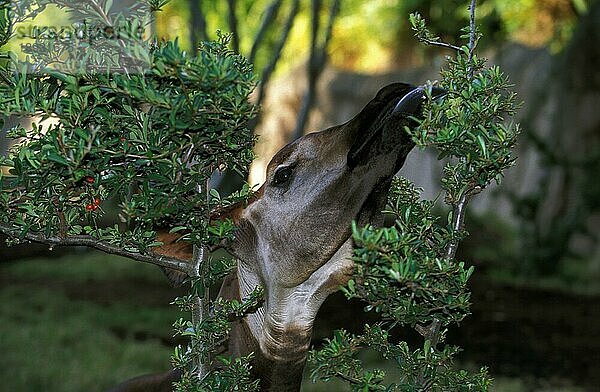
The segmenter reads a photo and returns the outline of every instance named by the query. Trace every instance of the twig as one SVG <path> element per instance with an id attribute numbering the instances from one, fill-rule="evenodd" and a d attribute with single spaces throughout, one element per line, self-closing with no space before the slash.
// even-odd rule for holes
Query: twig
<path id="1" fill-rule="evenodd" d="M 203 298 L 197 295 L 194 298 L 192 309 L 192 322 L 196 330 L 202 322 L 208 318 L 208 307 L 209 303 L 208 288 L 205 287 L 205 294 Z M 193 249 L 193 255 L 191 275 L 190 276 L 197 279 L 201 277 L 201 270 L 203 265 L 207 259 L 208 250 L 204 247 L 200 247 L 194 244 Z M 193 366 L 197 371 L 197 375 L 199 379 L 203 378 L 210 372 L 210 358 L 204 362 L 198 357 L 194 357 Z"/>
<path id="2" fill-rule="evenodd" d="M 263 40 L 265 35 L 268 28 L 274 21 L 281 6 L 282 0 L 274 0 L 268 7 L 265 12 L 265 15 L 260 26 L 253 43 L 250 53 L 248 57 L 248 61 L 252 64 L 254 63 L 258 49 Z"/>
<path id="3" fill-rule="evenodd" d="M 470 18 L 469 43 L 469 61 L 472 57 L 475 46 L 476 31 L 475 30 L 475 18 L 476 0 L 471 0 L 471 3 L 469 9 L 470 14 Z"/>
<path id="4" fill-rule="evenodd" d="M 279 40 L 275 46 L 271 60 L 264 68 L 261 75 L 261 82 L 258 88 L 258 95 L 257 104 L 260 105 L 264 99 L 266 88 L 269 82 L 273 72 L 277 64 L 287 40 L 295 19 L 296 14 L 298 13 L 300 0 L 294 0 L 291 6 L 290 10 L 283 27 Z M 260 121 L 260 112 L 249 122 L 248 127 L 253 130 Z"/>
<path id="5" fill-rule="evenodd" d="M 209 287 L 203 286 L 204 296 L 195 295 L 192 308 L 192 322 L 196 330 L 203 321 L 207 319 L 209 315 L 209 308 L 210 298 Z M 190 276 L 194 279 L 192 281 L 202 278 L 202 271 L 208 259 L 209 250 L 204 246 L 193 245 L 192 267 Z M 210 355 L 204 362 L 198 357 L 193 358 L 193 366 L 197 371 L 197 375 L 199 379 L 203 379 L 209 373 L 211 360 Z M 206 200 L 209 201 L 209 179 L 205 184 L 205 190 Z M 202 189 L 200 183 L 196 187 L 197 193 L 201 193 Z M 208 212 L 207 219 L 210 220 L 210 212 Z"/>
<path id="6" fill-rule="evenodd" d="M 460 197 L 457 203 L 453 207 L 453 213 L 452 230 L 453 234 L 459 233 L 463 229 L 464 225 L 465 213 L 466 207 L 468 203 L 469 197 L 469 192 L 465 191 Z M 458 246 L 458 240 L 453 237 L 450 242 L 446 251 L 445 259 L 451 260 L 455 257 Z"/>
<path id="7" fill-rule="evenodd" d="M 415 329 L 423 336 L 425 340 L 429 340 L 431 343 L 431 347 L 435 347 L 439 341 L 439 334 L 441 327 L 441 321 L 437 319 L 434 319 L 430 326 L 424 327 L 420 325 L 416 325 Z"/>
<path id="8" fill-rule="evenodd" d="M 354 385 L 362 383 L 361 382 L 359 379 L 346 375 L 341 372 L 337 371 L 339 372 L 336 372 L 336 375 L 346 381 Z"/>
<path id="9" fill-rule="evenodd" d="M 29 232 L 25 234 L 24 239 L 42 244 L 49 245 L 51 249 L 56 246 L 84 246 L 96 249 L 107 253 L 126 257 L 134 260 L 148 263 L 163 267 L 172 269 L 189 274 L 190 268 L 188 262 L 151 252 L 144 254 L 127 250 L 109 243 L 94 238 L 88 235 L 79 235 L 63 237 L 51 236 Z M 22 230 L 0 224 L 0 232 L 14 238 L 18 238 Z"/>
<path id="10" fill-rule="evenodd" d="M 238 27 L 238 22 L 235 10 L 236 8 L 236 0 L 227 0 L 228 8 L 228 23 L 230 31 L 232 35 L 232 48 L 234 52 L 239 53 L 240 49 Z"/>
<path id="11" fill-rule="evenodd" d="M 103 8 L 100 6 L 96 0 L 92 0 L 91 2 L 90 0 L 90 4 L 96 13 L 103 19 L 104 23 L 108 26 L 112 26 L 113 24 L 108 14 L 104 12 Z"/>
<path id="12" fill-rule="evenodd" d="M 453 206 L 453 220 L 451 225 L 452 227 L 453 234 L 460 232 L 463 228 L 464 224 L 466 205 L 467 205 L 471 194 L 471 190 L 465 190 L 460 196 L 458 201 Z M 469 50 L 469 63 L 471 60 L 474 52 L 476 40 L 475 23 L 475 18 L 476 0 L 472 0 L 469 8 L 470 14 Z M 458 242 L 454 237 L 448 246 L 446 253 L 446 258 L 451 261 L 455 256 L 458 246 Z M 473 67 L 468 67 L 468 76 L 471 80 L 473 76 Z"/>
<path id="13" fill-rule="evenodd" d="M 192 143 L 184 154 L 182 160 L 181 158 L 180 164 L 182 168 L 187 168 L 190 160 L 192 157 L 195 150 L 195 145 Z M 175 177 L 175 183 L 180 183 L 183 174 L 182 170 L 178 170 L 178 171 Z"/>
<path id="14" fill-rule="evenodd" d="M 192 47 L 193 54 L 197 54 L 198 49 L 199 45 L 199 41 L 207 41 L 208 39 L 207 26 L 206 19 L 202 10 L 201 5 L 201 0 L 188 0 L 191 16 L 191 24 L 190 35 Z"/>
<path id="15" fill-rule="evenodd" d="M 431 40 L 426 38 L 420 38 L 420 41 L 428 45 L 432 46 L 436 46 L 440 47 L 457 51 L 461 51 L 461 48 L 455 45 L 446 43 L 444 42 Z"/>
<path id="16" fill-rule="evenodd" d="M 310 111 L 313 107 L 316 96 L 316 86 L 318 79 L 322 72 L 326 63 L 328 45 L 331 38 L 334 21 L 339 11 L 339 0 L 334 0 L 329 11 L 329 17 L 324 41 L 320 47 L 317 47 L 317 39 L 319 31 L 319 16 L 320 0 L 313 0 L 311 9 L 312 13 L 312 24 L 311 47 L 308 69 L 308 87 L 304 97 L 300 111 L 298 115 L 295 129 L 293 133 L 292 139 L 295 139 L 303 135 Z"/>

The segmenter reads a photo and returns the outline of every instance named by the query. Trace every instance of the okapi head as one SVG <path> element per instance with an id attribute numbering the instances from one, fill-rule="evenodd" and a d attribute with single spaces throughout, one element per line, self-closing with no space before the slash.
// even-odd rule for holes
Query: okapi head
<path id="1" fill-rule="evenodd" d="M 308 352 L 314 319 L 323 301 L 348 280 L 352 272 L 351 222 L 355 220 L 361 225 L 376 222 L 384 205 L 392 178 L 401 167 L 414 144 L 404 128 L 415 126 L 414 116 L 419 116 L 424 95 L 423 89 L 396 82 L 381 89 L 356 117 L 344 124 L 302 137 L 282 148 L 268 164 L 266 181 L 249 203 L 235 205 L 217 213 L 215 218 L 232 217 L 238 228 L 233 239 L 221 245 L 239 259 L 236 274 L 226 279 L 221 290 L 221 296 L 233 298 L 245 297 L 259 284 L 265 288 L 265 302 L 257 312 L 249 315 L 240 324 L 234 325 L 229 344 L 230 353 L 237 356 L 255 352 L 253 368 L 263 390 L 282 391 L 299 390 L 305 360 Z M 435 90 L 432 95 L 440 95 L 441 91 Z M 130 389 L 115 389 L 122 392 Z"/>
<path id="2" fill-rule="evenodd" d="M 302 370 L 309 345 L 313 323 L 318 310 L 325 299 L 348 280 L 352 272 L 351 221 L 356 220 L 360 226 L 376 220 L 384 206 L 392 177 L 401 167 L 414 145 L 404 126 L 415 126 L 414 116 L 418 116 L 424 96 L 423 89 L 396 82 L 381 89 L 374 99 L 356 116 L 347 123 L 301 137 L 280 150 L 268 165 L 266 181 L 250 204 L 234 206 L 223 214 L 233 218 L 239 229 L 234 240 L 224 245 L 238 260 L 238 287 L 234 287 L 243 298 L 257 285 L 265 286 L 266 296 L 264 306 L 256 313 L 248 316 L 247 326 L 260 351 L 260 356 L 269 362 L 267 369 L 274 372 L 269 383 L 274 391 L 287 389 L 288 384 L 280 384 L 276 379 L 275 363 L 285 364 L 283 371 L 289 374 L 283 381 L 293 383 L 289 376 L 290 367 L 299 365 Z"/>

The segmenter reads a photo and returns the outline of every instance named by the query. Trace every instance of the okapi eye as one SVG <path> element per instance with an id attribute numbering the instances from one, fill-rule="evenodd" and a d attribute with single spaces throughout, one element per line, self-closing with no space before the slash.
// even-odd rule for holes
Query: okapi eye
<path id="1" fill-rule="evenodd" d="M 292 175 L 293 171 L 291 166 L 284 166 L 286 167 L 281 167 L 277 169 L 273 178 L 272 183 L 273 186 L 281 186 L 286 184 L 290 179 Z"/>

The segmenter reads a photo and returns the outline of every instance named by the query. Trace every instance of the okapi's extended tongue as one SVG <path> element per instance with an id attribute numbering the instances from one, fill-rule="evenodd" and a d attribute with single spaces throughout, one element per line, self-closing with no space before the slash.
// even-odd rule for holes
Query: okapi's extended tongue
<path id="1" fill-rule="evenodd" d="M 391 114 L 402 114 L 408 116 L 413 116 L 420 113 L 422 104 L 425 97 L 424 91 L 424 87 L 417 87 L 404 96 L 400 100 L 397 104 Z M 432 87 L 431 95 L 434 100 L 438 100 L 444 97 L 448 93 L 444 89 L 437 87 Z"/>
<path id="2" fill-rule="evenodd" d="M 421 105 L 424 96 L 423 87 L 415 87 L 399 99 L 398 103 L 391 101 L 386 105 L 366 131 L 366 137 L 352 145 L 348 154 L 347 161 L 349 167 L 353 168 L 362 164 L 366 164 L 373 155 L 377 153 L 376 149 L 373 146 L 377 140 L 389 135 L 382 135 L 385 128 L 391 126 L 398 129 L 396 132 L 404 132 L 403 126 L 409 124 L 409 117 L 420 115 Z M 391 150 L 394 149 L 403 150 L 397 146 L 392 146 L 393 142 L 383 140 L 379 140 L 380 144 L 386 144 L 387 149 Z"/>
<path id="3" fill-rule="evenodd" d="M 407 155 L 413 145 L 409 137 L 393 137 L 389 132 L 384 133 L 385 128 L 399 134 L 403 133 L 405 125 L 415 124 L 410 117 L 416 117 L 421 115 L 422 109 L 422 104 L 425 98 L 424 86 L 420 86 L 412 89 L 398 100 L 395 106 L 393 102 L 388 103 L 370 126 L 363 140 L 356 142 L 351 148 L 348 154 L 348 165 L 352 168 L 362 164 L 366 164 L 373 156 L 382 150 L 396 150 L 400 154 L 404 151 Z M 446 94 L 446 90 L 434 86 L 431 93 L 432 97 L 437 100 L 443 98 Z M 391 140 L 379 140 L 379 147 L 374 147 L 375 142 L 381 138 L 391 138 Z M 396 143 L 403 143 L 405 140 L 407 146 L 393 145 Z M 404 157 L 398 157 L 402 163 Z"/>
<path id="4" fill-rule="evenodd" d="M 417 114 L 420 109 L 424 96 L 424 92 L 423 87 L 417 87 L 404 96 L 400 100 L 393 109 L 392 114 L 403 114 L 409 116 Z"/>

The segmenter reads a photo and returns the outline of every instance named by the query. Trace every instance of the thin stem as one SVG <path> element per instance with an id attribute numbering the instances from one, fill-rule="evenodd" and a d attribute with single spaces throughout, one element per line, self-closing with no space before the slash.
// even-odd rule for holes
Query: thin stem
<path id="1" fill-rule="evenodd" d="M 446 253 L 446 258 L 450 260 L 454 259 L 458 246 L 458 241 L 454 236 L 463 229 L 466 209 L 471 192 L 471 190 L 465 190 L 460 196 L 457 202 L 453 204 L 453 215 L 452 213 L 453 220 L 451 224 L 453 233 L 453 237 L 448 246 Z M 470 14 L 469 50 L 469 63 L 471 62 L 474 52 L 476 40 L 475 23 L 475 18 L 476 0 L 472 0 L 469 8 Z M 473 69 L 470 65 L 467 71 L 469 80 L 473 78 Z"/>
<path id="2" fill-rule="evenodd" d="M 112 26 L 113 25 L 112 21 L 109 16 L 105 13 L 103 8 L 99 5 L 97 1 L 93 0 L 89 2 L 91 3 L 90 4 L 94 10 L 103 20 L 108 26 Z"/>
<path id="3" fill-rule="evenodd" d="M 192 312 L 192 323 L 196 329 L 208 316 L 208 309 L 209 303 L 208 288 L 204 287 L 205 295 L 202 297 L 196 295 L 193 300 Z M 207 261 L 208 250 L 204 247 L 200 247 L 194 244 L 193 249 L 193 255 L 191 277 L 197 279 L 201 277 L 201 272 L 203 264 Z M 197 370 L 197 375 L 199 379 L 203 378 L 210 372 L 210 358 L 203 362 L 199 357 L 195 357 L 193 363 L 193 368 Z"/>
<path id="4" fill-rule="evenodd" d="M 439 334 L 441 327 L 441 321 L 435 318 L 429 327 L 425 327 L 418 325 L 416 327 L 417 331 L 423 336 L 425 340 L 430 340 L 431 344 L 431 347 L 435 347 L 439 341 Z"/>
<path id="5" fill-rule="evenodd" d="M 361 382 L 359 379 L 346 375 L 338 371 L 336 374 L 338 377 L 354 385 L 360 384 Z"/>
<path id="6" fill-rule="evenodd" d="M 450 44 L 438 41 L 431 40 L 426 38 L 420 38 L 420 41 L 428 45 L 432 46 L 436 46 L 457 51 L 459 51 L 461 48 L 455 45 Z"/>
<path id="7" fill-rule="evenodd" d="M 277 64 L 290 32 L 293 26 L 294 21 L 299 9 L 300 0 L 294 0 L 292 4 L 281 33 L 280 38 L 275 47 L 270 62 L 265 67 L 262 72 L 261 78 L 261 82 L 258 88 L 258 94 L 257 105 L 260 105 L 263 101 L 265 96 L 265 92 L 273 72 Z M 248 123 L 249 129 L 254 129 L 261 119 L 260 112 Z"/>
<path id="8" fill-rule="evenodd" d="M 185 261 L 151 252 L 144 254 L 127 250 L 115 245 L 102 241 L 96 239 L 88 235 L 79 235 L 63 237 L 53 236 L 47 236 L 43 234 L 29 232 L 25 234 L 24 239 L 42 244 L 49 245 L 51 249 L 56 246 L 84 246 L 96 249 L 107 253 L 126 257 L 131 259 L 156 265 L 161 267 L 170 268 L 188 274 L 190 270 L 189 264 Z M 17 238 L 21 235 L 21 230 L 16 228 L 7 226 L 0 224 L 0 232 L 12 237 Z"/>
<path id="9" fill-rule="evenodd" d="M 194 328 L 198 328 L 202 321 L 207 319 L 209 315 L 210 294 L 208 286 L 202 287 L 204 294 L 202 297 L 195 295 L 193 300 L 192 311 L 192 321 Z M 203 269 L 207 270 L 205 265 L 208 261 L 208 257 L 209 249 L 205 246 L 193 245 L 193 250 L 191 274 L 193 285 L 195 280 L 202 278 L 203 273 Z M 209 373 L 211 360 L 209 352 L 209 356 L 204 362 L 198 357 L 193 358 L 193 368 L 197 370 L 198 379 L 202 379 Z M 205 195 L 207 202 L 209 199 L 209 179 L 205 184 Z M 196 192 L 201 194 L 202 188 L 199 183 L 196 187 Z M 210 212 L 207 212 L 207 222 L 210 222 Z M 205 283 L 199 282 L 203 285 Z"/>
<path id="10" fill-rule="evenodd" d="M 471 3 L 469 9 L 470 14 L 470 18 L 469 45 L 469 54 L 470 52 L 469 60 L 470 60 L 473 54 L 474 49 L 475 45 L 476 32 L 475 29 L 475 18 L 476 0 L 471 0 Z"/>
<path id="11" fill-rule="evenodd" d="M 199 41 L 207 41 L 208 39 L 207 26 L 206 19 L 202 10 L 201 0 L 188 0 L 191 16 L 191 24 L 190 35 L 192 46 L 193 54 L 197 54 L 200 43 Z"/>
<path id="12" fill-rule="evenodd" d="M 265 15 L 259 28 L 252 46 L 248 60 L 250 63 L 254 64 L 258 48 L 262 42 L 269 26 L 272 24 L 276 17 L 281 6 L 282 0 L 274 0 L 268 7 L 265 12 Z"/>
<path id="13" fill-rule="evenodd" d="M 238 22 L 236 14 L 236 0 L 227 0 L 228 8 L 228 23 L 230 31 L 232 35 L 232 48 L 234 52 L 239 53 L 240 49 L 239 37 L 238 28 Z"/>
<path id="14" fill-rule="evenodd" d="M 459 242 L 454 236 L 454 235 L 458 233 L 463 229 L 464 225 L 466 207 L 468 203 L 469 197 L 468 192 L 464 192 L 460 197 L 457 203 L 453 207 L 453 216 L 452 227 L 453 237 L 450 242 L 446 251 L 445 259 L 451 260 L 455 257 Z"/>
<path id="15" fill-rule="evenodd" d="M 446 250 L 445 258 L 451 262 L 455 257 L 459 242 L 456 236 L 464 227 L 466 207 L 470 197 L 475 189 L 468 189 L 462 192 L 459 198 L 453 205 L 453 210 L 451 226 L 452 228 L 452 238 Z M 430 347 L 435 349 L 440 340 L 442 323 L 440 319 L 435 318 L 430 324 L 426 326 L 417 325 L 416 329 L 422 335 L 425 340 L 429 340 L 431 344 Z M 471 62 L 475 47 L 476 40 L 475 27 L 475 16 L 476 0 L 471 0 L 470 9 L 470 23 L 469 46 L 469 63 Z M 423 369 L 419 375 L 419 385 L 421 385 L 423 390 L 429 390 L 430 386 L 425 377 Z M 473 76 L 473 70 L 470 66 L 467 71 L 470 80 Z"/>

